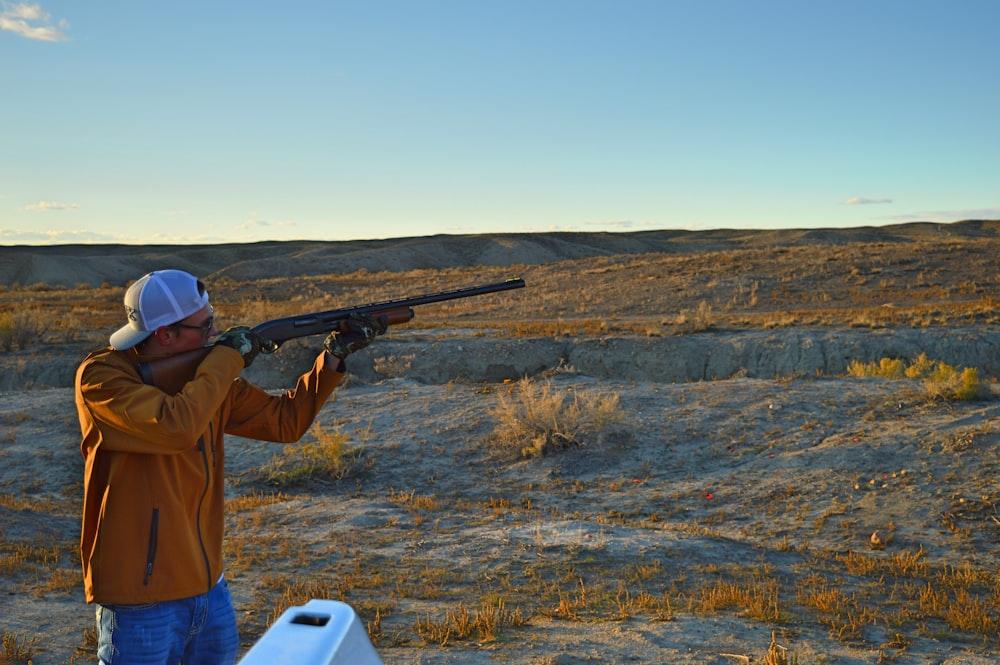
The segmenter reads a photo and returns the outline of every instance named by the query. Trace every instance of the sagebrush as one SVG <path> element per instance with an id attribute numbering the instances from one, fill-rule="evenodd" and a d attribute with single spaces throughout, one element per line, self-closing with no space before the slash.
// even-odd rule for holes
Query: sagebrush
<path id="1" fill-rule="evenodd" d="M 559 389 L 549 380 L 537 381 L 529 377 L 509 385 L 508 392 L 499 392 L 498 405 L 491 411 L 496 423 L 493 437 L 499 451 L 505 454 L 516 452 L 523 457 L 540 457 L 557 450 L 587 445 L 626 419 L 618 394 L 609 392 L 583 393 L 573 389 Z"/>
<path id="2" fill-rule="evenodd" d="M 984 390 L 977 368 L 969 367 L 959 368 L 940 361 L 931 360 L 922 352 L 908 364 L 898 358 L 883 358 L 877 362 L 873 361 L 867 363 L 855 360 L 850 362 L 847 369 L 849 375 L 860 377 L 873 377 L 891 379 L 915 379 L 921 382 L 923 395 L 930 399 L 955 400 L 969 400 L 979 398 Z"/>

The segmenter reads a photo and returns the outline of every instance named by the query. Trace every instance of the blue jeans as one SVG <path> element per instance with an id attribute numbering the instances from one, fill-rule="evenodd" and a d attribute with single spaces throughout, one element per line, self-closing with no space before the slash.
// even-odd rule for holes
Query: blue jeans
<path id="1" fill-rule="evenodd" d="M 238 652 L 239 640 L 235 614 L 228 586 L 222 579 L 209 593 L 179 600 L 140 605 L 99 605 L 96 612 L 98 640 L 98 659 L 102 665 L 232 665 Z"/>

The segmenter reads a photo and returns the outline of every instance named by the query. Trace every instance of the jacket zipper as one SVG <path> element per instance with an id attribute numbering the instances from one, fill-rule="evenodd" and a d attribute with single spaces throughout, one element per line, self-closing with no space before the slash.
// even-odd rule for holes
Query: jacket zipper
<path id="1" fill-rule="evenodd" d="M 147 559 L 144 574 L 143 585 L 148 585 L 151 576 L 153 571 L 153 566 L 155 559 L 157 547 L 158 531 L 158 508 L 153 508 L 149 536 L 147 555 Z"/>
<path id="2" fill-rule="evenodd" d="M 208 554 L 206 550 L 202 533 L 202 510 L 204 502 L 209 490 L 211 475 L 210 464 L 206 445 L 204 435 L 199 438 L 198 448 L 202 455 L 205 474 L 205 484 L 199 501 L 197 515 L 197 530 L 200 548 L 204 559 L 206 570 L 206 575 L 208 582 L 207 590 L 210 591 L 214 585 L 210 561 Z"/>

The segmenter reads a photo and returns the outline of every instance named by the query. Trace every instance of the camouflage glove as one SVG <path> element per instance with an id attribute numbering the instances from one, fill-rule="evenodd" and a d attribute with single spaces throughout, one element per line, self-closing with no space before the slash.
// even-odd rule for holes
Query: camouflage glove
<path id="1" fill-rule="evenodd" d="M 263 340 L 247 326 L 236 326 L 228 329 L 218 338 L 215 344 L 232 348 L 239 352 L 243 357 L 245 367 L 249 367 L 253 361 L 267 343 Z"/>
<path id="2" fill-rule="evenodd" d="M 326 350 L 334 356 L 343 359 L 348 355 L 369 345 L 376 336 L 384 334 L 388 328 L 384 317 L 374 317 L 367 314 L 351 314 L 345 323 L 348 330 L 333 330 L 323 343 Z"/>

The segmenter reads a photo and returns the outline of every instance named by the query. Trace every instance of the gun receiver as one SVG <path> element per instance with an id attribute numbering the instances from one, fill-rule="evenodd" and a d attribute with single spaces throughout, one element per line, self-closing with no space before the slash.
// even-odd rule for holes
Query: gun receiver
<path id="1" fill-rule="evenodd" d="M 265 347 L 264 353 L 271 353 L 288 340 L 312 335 L 327 334 L 335 330 L 347 330 L 347 321 L 352 314 L 360 313 L 385 318 L 389 326 L 409 322 L 415 315 L 412 307 L 521 288 L 525 286 L 524 279 L 514 278 L 502 282 L 441 292 L 413 297 L 372 303 L 275 319 L 263 322 L 251 329 L 262 339 L 271 342 Z M 180 391 L 186 383 L 194 377 L 198 366 L 213 347 L 208 346 L 159 360 L 139 363 L 138 372 L 144 383 L 155 386 L 172 395 Z"/>

